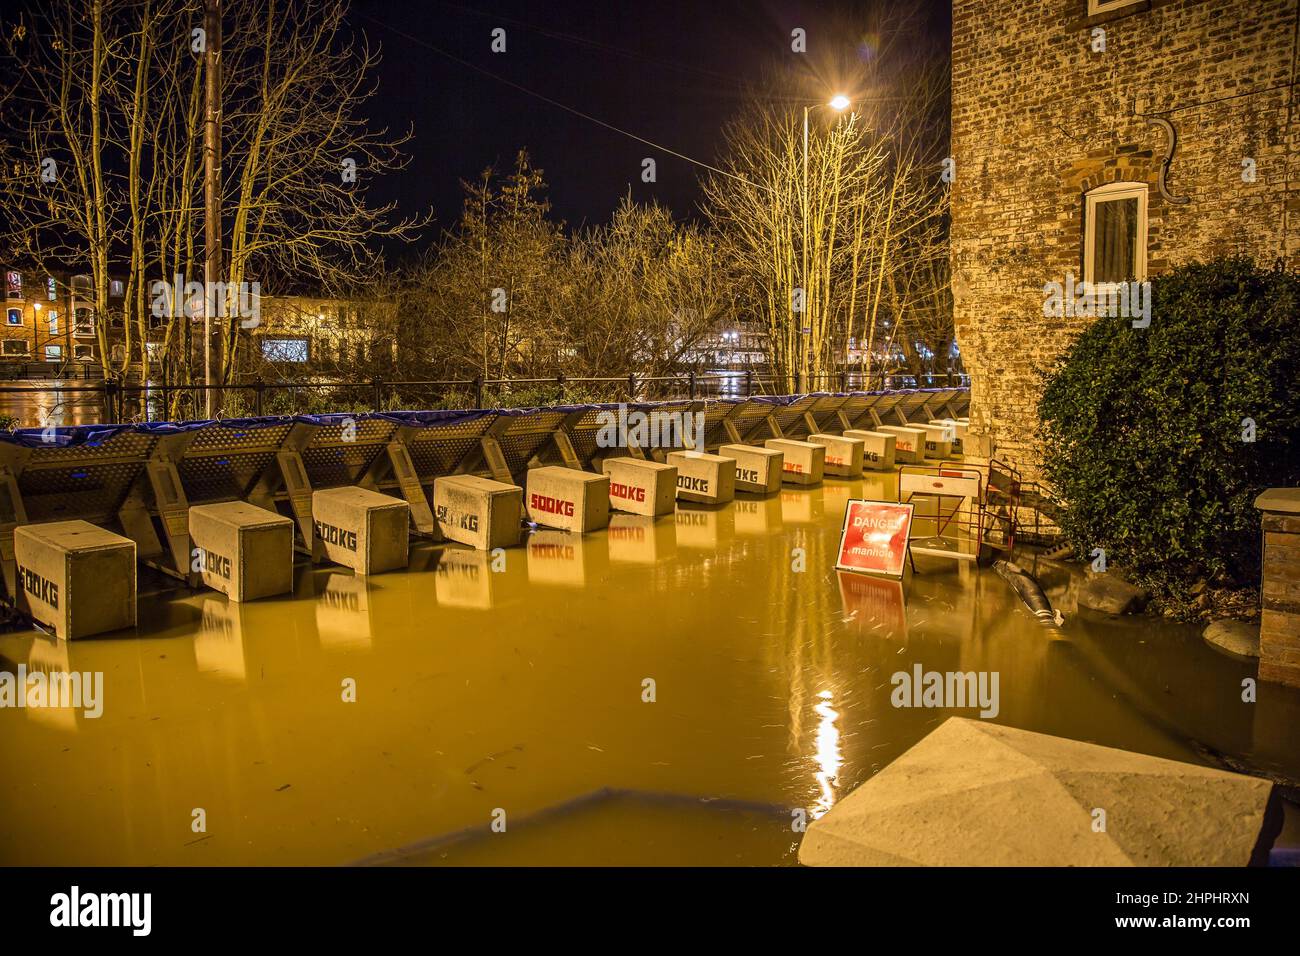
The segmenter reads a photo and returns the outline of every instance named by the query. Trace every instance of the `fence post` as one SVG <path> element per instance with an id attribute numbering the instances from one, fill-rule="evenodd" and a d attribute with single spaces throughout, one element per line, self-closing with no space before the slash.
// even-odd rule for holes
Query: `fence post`
<path id="1" fill-rule="evenodd" d="M 847 391 L 847 372 L 843 370 L 839 373 L 840 383 L 840 392 L 843 393 Z"/>
<path id="2" fill-rule="evenodd" d="M 746 398 L 752 397 L 753 393 L 753 374 L 751 368 L 747 368 L 745 374 L 746 390 L 745 394 Z"/>
<path id="3" fill-rule="evenodd" d="M 558 390 L 558 400 L 562 403 L 564 402 L 566 377 L 563 373 L 557 375 L 556 379 Z"/>
<path id="4" fill-rule="evenodd" d="M 474 395 L 474 408 L 483 408 L 483 380 L 481 376 L 476 376 L 473 381 Z"/>
<path id="5" fill-rule="evenodd" d="M 636 396 L 636 382 L 635 373 L 629 373 L 628 378 L 628 387 L 629 401 L 634 401 Z"/>
<path id="6" fill-rule="evenodd" d="M 115 383 L 109 379 L 105 378 L 103 382 L 103 393 L 101 414 L 103 423 L 113 423 L 115 420 L 114 409 L 114 395 L 116 387 Z"/>
<path id="7" fill-rule="evenodd" d="M 694 400 L 696 396 L 696 375 L 694 370 L 691 370 L 688 374 L 688 397 L 690 400 Z"/>
<path id="8" fill-rule="evenodd" d="M 382 380 L 377 375 L 372 378 L 371 382 L 373 393 L 373 410 L 377 413 L 382 411 Z"/>
<path id="9" fill-rule="evenodd" d="M 257 417 L 262 417 L 264 414 L 264 392 L 265 386 L 263 381 L 259 375 L 254 381 L 254 412 Z"/>

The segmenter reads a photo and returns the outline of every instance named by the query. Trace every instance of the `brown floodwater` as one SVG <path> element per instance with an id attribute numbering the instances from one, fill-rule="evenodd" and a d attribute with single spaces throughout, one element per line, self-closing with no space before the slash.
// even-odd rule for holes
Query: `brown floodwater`
<path id="1" fill-rule="evenodd" d="M 609 530 L 583 536 L 537 530 L 494 571 L 491 556 L 455 547 L 417 544 L 408 571 L 363 579 L 334 567 L 300 568 L 294 595 L 239 606 L 218 595 L 143 582 L 138 632 L 67 644 L 33 631 L 0 635 L 0 667 L 104 673 L 102 717 L 68 709 L 0 709 L 0 864 L 793 864 L 798 844 L 794 813 L 815 819 L 951 715 L 975 717 L 978 711 L 892 707 L 890 676 L 898 671 L 997 671 L 1001 723 L 1185 761 L 1212 762 L 1214 754 L 1271 773 L 1300 779 L 1300 694 L 1265 683 L 1253 705 L 1241 701 L 1241 684 L 1256 668 L 1207 647 L 1196 629 L 1150 619 L 1093 621 L 1069 615 L 1062 631 L 1044 630 L 995 572 L 936 558 L 920 559 L 904 590 L 833 570 L 843 508 L 851 497 L 894 499 L 894 475 L 868 476 L 716 507 L 687 506 L 659 521 L 618 515 Z"/>

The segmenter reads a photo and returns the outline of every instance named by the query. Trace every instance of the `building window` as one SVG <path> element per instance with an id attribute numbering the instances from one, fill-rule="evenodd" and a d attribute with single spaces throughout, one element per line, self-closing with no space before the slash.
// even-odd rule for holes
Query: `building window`
<path id="1" fill-rule="evenodd" d="M 1141 183 L 1119 182 L 1094 189 L 1085 195 L 1084 279 L 1090 283 L 1102 284 L 1145 279 L 1147 253 L 1147 186 Z"/>
<path id="2" fill-rule="evenodd" d="M 58 296 L 56 279 L 51 276 L 46 279 L 47 295 L 48 300 L 52 301 L 56 301 Z"/>
<path id="3" fill-rule="evenodd" d="M 46 362 L 62 362 L 62 346 L 58 345 L 48 345 L 44 347 L 44 358 Z"/>
<path id="4" fill-rule="evenodd" d="M 7 298 L 12 299 L 22 299 L 22 276 L 20 272 L 16 271 L 6 271 L 6 290 Z"/>
<path id="5" fill-rule="evenodd" d="M 21 326 L 23 322 L 21 309 L 15 308 L 11 308 L 7 310 L 7 323 L 11 326 Z"/>
<path id="6" fill-rule="evenodd" d="M 5 339 L 0 344 L 0 354 L 7 356 L 13 356 L 24 357 L 28 355 L 30 346 L 29 341 L 22 339 Z"/>
<path id="7" fill-rule="evenodd" d="M 309 356 L 308 340 L 304 338 L 266 338 L 261 341 L 261 348 L 264 359 L 270 362 L 281 362 L 304 363 L 308 362 Z"/>
<path id="8" fill-rule="evenodd" d="M 90 297 L 91 291 L 91 277 L 87 275 L 80 275 L 72 277 L 72 289 L 74 296 L 84 298 Z"/>
<path id="9" fill-rule="evenodd" d="M 122 280 L 110 280 L 110 295 L 116 297 L 120 297 L 124 295 L 124 284 Z"/>
<path id="10" fill-rule="evenodd" d="M 87 362 L 93 362 L 95 358 L 94 346 L 89 344 L 78 344 L 74 346 L 74 356 L 78 361 Z"/>
<path id="11" fill-rule="evenodd" d="M 48 322 L 49 334 L 56 337 L 59 333 L 59 313 L 51 310 L 48 314 Z"/>
<path id="12" fill-rule="evenodd" d="M 1088 0 L 1088 15 L 1093 16 L 1115 12 L 1129 7 L 1133 7 L 1145 2 L 1147 0 Z"/>
<path id="13" fill-rule="evenodd" d="M 81 307 L 76 309 L 74 313 L 73 330 L 76 335 L 90 335 L 95 333 L 95 318 L 93 309 L 86 307 Z"/>

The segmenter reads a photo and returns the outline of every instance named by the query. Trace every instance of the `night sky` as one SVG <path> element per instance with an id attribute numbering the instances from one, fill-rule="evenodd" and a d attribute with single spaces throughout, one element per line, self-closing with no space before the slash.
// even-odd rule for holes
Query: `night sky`
<path id="1" fill-rule="evenodd" d="M 554 215 L 572 226 L 604 222 L 629 188 L 637 200 L 656 198 L 683 219 L 696 214 L 700 168 L 552 106 L 435 52 L 431 46 L 575 109 L 705 162 L 715 161 L 721 150 L 720 128 L 742 108 L 747 88 L 775 69 L 793 104 L 817 98 L 853 70 L 853 60 L 871 57 L 870 41 L 835 23 L 851 4 L 718 0 L 535 0 L 531 2 L 412 0 L 353 0 L 351 22 L 384 49 L 377 94 L 366 109 L 376 125 L 398 130 L 414 123 L 410 167 L 374 187 L 375 200 L 396 199 L 405 213 L 432 206 L 437 219 L 425 241 L 456 222 L 461 206 L 460 178 L 473 178 L 487 165 L 509 166 L 517 149 L 525 146 L 546 177 Z M 926 15 L 932 36 L 949 36 L 949 0 L 930 0 Z M 808 54 L 790 54 L 790 31 L 797 26 L 808 30 Z M 648 156 L 657 159 L 657 183 L 641 182 L 641 161 Z M 491 53 L 491 31 L 498 26 L 507 31 L 507 52 Z"/>

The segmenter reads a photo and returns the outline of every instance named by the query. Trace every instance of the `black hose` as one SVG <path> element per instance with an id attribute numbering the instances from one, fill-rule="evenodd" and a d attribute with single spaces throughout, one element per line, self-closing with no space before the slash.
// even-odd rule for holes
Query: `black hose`
<path id="1" fill-rule="evenodd" d="M 1041 625 L 1048 628 L 1059 629 L 1063 619 L 1052 608 L 1050 602 L 1034 577 L 1012 562 L 1000 559 L 994 562 L 993 566 L 998 575 L 1008 582 L 1024 603 L 1034 614 Z"/>

